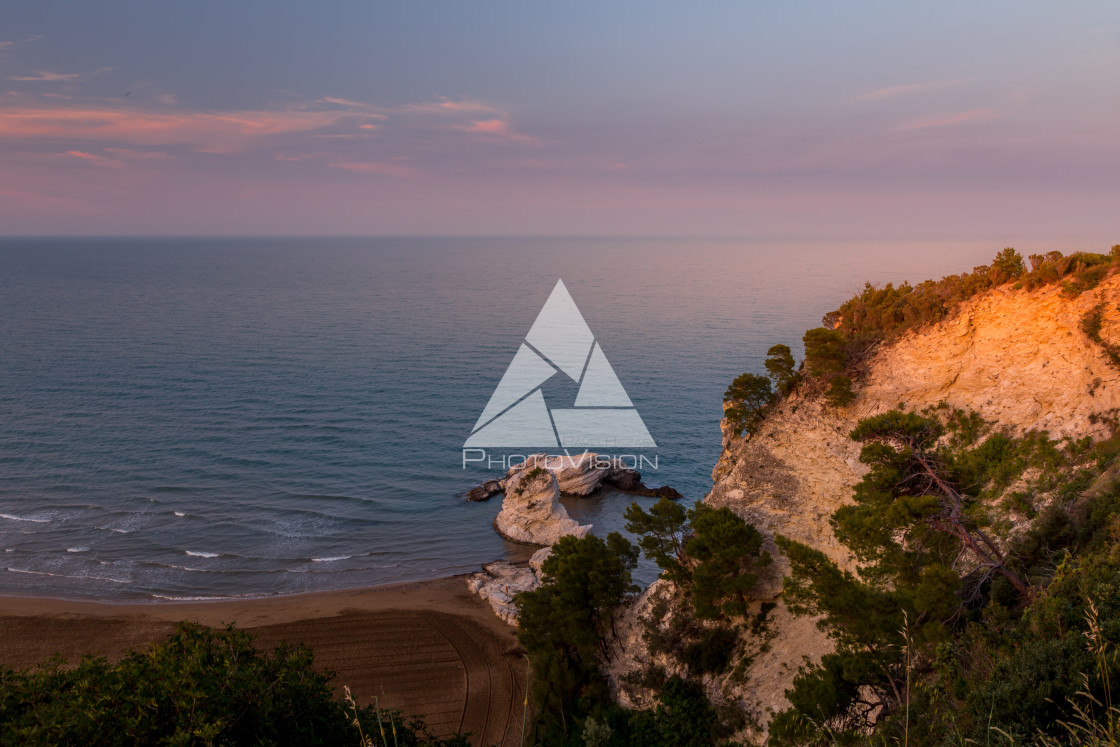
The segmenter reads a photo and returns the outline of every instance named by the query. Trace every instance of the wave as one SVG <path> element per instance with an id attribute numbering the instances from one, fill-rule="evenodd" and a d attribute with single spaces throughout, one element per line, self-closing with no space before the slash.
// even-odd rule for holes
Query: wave
<path id="1" fill-rule="evenodd" d="M 176 511 L 175 510 L 174 515 L 178 517 L 185 517 L 187 513 Z"/>
<path id="2" fill-rule="evenodd" d="M 85 546 L 79 546 L 77 547 L 67 548 L 67 553 L 79 553 L 88 552 L 90 548 Z"/>
<path id="3" fill-rule="evenodd" d="M 348 555 L 342 556 L 328 557 L 316 558 L 310 558 L 311 562 L 335 562 L 350 559 L 354 556 Z"/>
<path id="4" fill-rule="evenodd" d="M 35 523 L 49 523 L 50 519 L 39 519 L 28 517 L 23 517 L 0 513 L 0 518 L 16 521 L 30 522 Z"/>
<path id="5" fill-rule="evenodd" d="M 5 569 L 10 572 L 37 575 L 84 580 L 91 580 L 106 581 L 121 584 L 128 584 L 132 582 L 127 579 L 118 579 L 114 578 L 88 575 L 82 575 L 60 574 L 28 569 L 23 569 L 8 567 Z"/>
<path id="6" fill-rule="evenodd" d="M 215 558 L 219 557 L 220 553 L 213 553 L 198 551 L 194 551 L 186 550 L 185 552 L 188 556 L 206 558 Z"/>

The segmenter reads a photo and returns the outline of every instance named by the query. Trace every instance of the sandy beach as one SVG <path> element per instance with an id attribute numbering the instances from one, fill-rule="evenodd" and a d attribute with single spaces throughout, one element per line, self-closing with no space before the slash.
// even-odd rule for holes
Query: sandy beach
<path id="1" fill-rule="evenodd" d="M 317 666 L 336 672 L 334 683 L 339 693 L 346 684 L 361 703 L 377 694 L 383 703 L 423 717 L 438 736 L 470 731 L 474 744 L 518 745 L 527 669 L 512 629 L 494 615 L 489 606 L 468 592 L 463 576 L 443 579 L 373 588 L 250 599 L 184 602 L 101 603 L 43 598 L 0 597 L 0 666 L 24 668 L 58 653 L 70 661 L 87 653 L 112 658 L 169 634 L 177 621 L 186 620 L 217 627 L 231 622 L 251 632 L 259 649 L 270 649 L 282 640 L 312 647 Z"/>

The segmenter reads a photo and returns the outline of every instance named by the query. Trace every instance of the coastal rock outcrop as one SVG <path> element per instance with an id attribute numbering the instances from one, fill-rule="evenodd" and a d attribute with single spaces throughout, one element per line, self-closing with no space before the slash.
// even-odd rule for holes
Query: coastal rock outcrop
<path id="1" fill-rule="evenodd" d="M 467 580 L 467 586 L 474 593 L 490 604 L 497 616 L 512 627 L 517 625 L 518 611 L 513 598 L 519 592 L 534 589 L 539 583 L 539 578 L 532 568 L 502 560 L 482 565 L 482 571 L 471 575 Z"/>
<path id="2" fill-rule="evenodd" d="M 513 472 L 505 479 L 505 493 L 502 509 L 494 520 L 495 530 L 505 538 L 515 542 L 540 545 L 551 545 L 564 536 L 584 537 L 590 530 L 592 525 L 581 525 L 571 519 L 563 505 L 559 502 L 560 490 L 556 475 L 551 471 L 538 466 Z"/>
<path id="3" fill-rule="evenodd" d="M 540 585 L 542 564 L 551 552 L 551 548 L 545 547 L 536 552 L 530 559 L 528 567 L 506 561 L 497 561 L 483 565 L 481 572 L 471 574 L 467 580 L 468 588 L 490 604 L 497 616 L 513 627 L 517 626 L 518 610 L 513 598 L 517 593 L 535 589 Z"/>

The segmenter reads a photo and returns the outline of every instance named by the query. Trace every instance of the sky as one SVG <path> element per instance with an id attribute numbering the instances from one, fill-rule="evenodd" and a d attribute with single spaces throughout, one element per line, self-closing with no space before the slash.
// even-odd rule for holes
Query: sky
<path id="1" fill-rule="evenodd" d="M 784 2 L 455 2 L 135 1 L 6 0 L 0 12 L 0 234 L 216 235 L 265 234 L 679 235 L 974 238 L 1120 242 L 1120 2 Z"/>

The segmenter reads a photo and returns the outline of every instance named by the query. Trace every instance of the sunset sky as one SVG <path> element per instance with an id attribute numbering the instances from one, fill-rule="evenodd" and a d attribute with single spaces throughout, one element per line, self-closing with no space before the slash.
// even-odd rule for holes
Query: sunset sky
<path id="1" fill-rule="evenodd" d="M 1089 237 L 1120 241 L 1120 2 L 801 3 L 519 2 L 64 2 L 8 0 L 0 11 L 0 234 L 673 234 L 954 237 Z"/>

